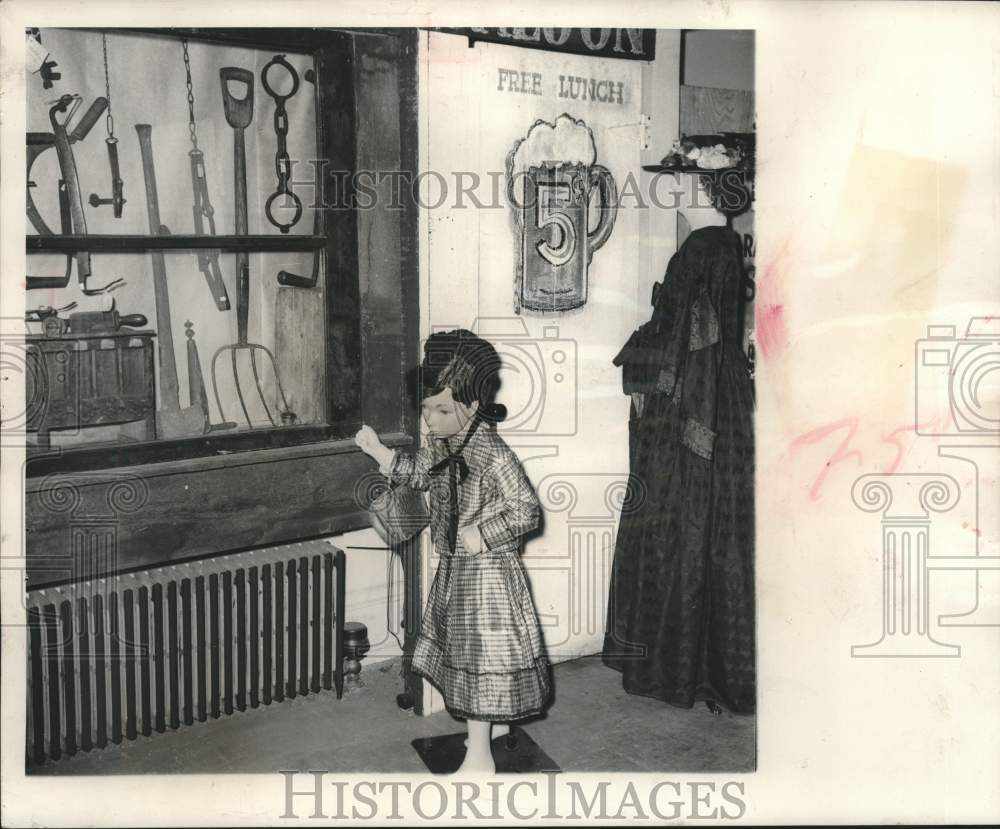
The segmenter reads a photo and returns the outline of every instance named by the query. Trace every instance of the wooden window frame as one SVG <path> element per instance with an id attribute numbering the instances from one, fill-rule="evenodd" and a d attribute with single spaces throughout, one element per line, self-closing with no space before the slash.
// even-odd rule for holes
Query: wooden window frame
<path id="1" fill-rule="evenodd" d="M 74 559 L 73 526 L 107 520 L 114 528 L 115 550 L 100 572 L 122 572 L 184 559 L 335 534 L 369 525 L 358 483 L 374 470 L 371 463 L 353 443 L 353 433 L 365 420 L 363 314 L 357 214 L 354 209 L 324 210 L 324 231 L 319 237 L 211 237 L 213 250 L 324 250 L 328 333 L 324 346 L 327 370 L 327 424 L 254 430 L 242 433 L 151 441 L 127 446 L 80 447 L 29 457 L 26 466 L 25 506 L 28 556 L 40 566 L 28 569 L 29 586 L 71 581 L 99 574 Z M 359 37 L 398 38 L 400 169 L 417 171 L 417 33 L 416 29 L 127 29 L 120 32 L 181 38 L 250 48 L 314 54 L 317 76 L 318 157 L 328 159 L 330 171 L 356 170 L 355 54 Z M 416 362 L 418 351 L 418 212 L 412 200 L 405 200 L 400 215 L 400 262 L 403 342 L 399 376 L 381 378 L 399 386 L 398 429 L 381 435 L 388 446 L 410 445 L 418 430 L 417 415 L 404 394 L 403 370 Z M 72 250 L 84 246 L 101 252 L 184 248 L 184 237 L 31 237 L 25 241 L 28 251 Z M 115 502 L 112 492 L 133 491 L 129 500 Z M 344 365 L 355 369 L 349 376 L 332 376 Z M 330 178 L 324 176 L 321 196 L 325 204 Z M 207 245 L 200 237 L 187 237 L 191 245 Z"/>

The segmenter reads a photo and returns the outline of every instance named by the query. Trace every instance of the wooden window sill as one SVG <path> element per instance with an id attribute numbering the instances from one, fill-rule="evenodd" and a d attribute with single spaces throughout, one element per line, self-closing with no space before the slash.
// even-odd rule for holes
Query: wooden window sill
<path id="1" fill-rule="evenodd" d="M 352 437 L 299 445 L 273 448 L 231 451 L 223 451 L 213 455 L 144 464 L 125 465 L 93 470 L 55 470 L 46 475 L 27 478 L 25 482 L 25 493 L 36 493 L 52 485 L 53 480 L 71 480 L 75 478 L 89 482 L 108 482 L 130 476 L 136 476 L 146 480 L 161 476 L 191 474 L 199 474 L 208 471 L 299 460 L 361 453 Z M 412 438 L 404 433 L 395 432 L 380 435 L 382 442 L 392 448 L 403 447 L 413 443 Z"/>
<path id="2" fill-rule="evenodd" d="M 332 535 L 370 526 L 366 500 L 378 472 L 374 462 L 348 439 L 327 442 L 76 473 L 54 473 L 25 481 L 27 584 L 34 587 L 105 576 L 202 557 Z M 388 446 L 406 446 L 413 442 L 406 434 L 392 433 L 381 436 Z"/>

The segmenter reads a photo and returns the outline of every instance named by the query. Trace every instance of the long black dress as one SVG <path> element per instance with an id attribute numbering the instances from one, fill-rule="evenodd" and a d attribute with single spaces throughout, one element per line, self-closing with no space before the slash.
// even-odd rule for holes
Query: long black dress
<path id="1" fill-rule="evenodd" d="M 713 226 L 694 231 L 671 259 L 650 321 L 635 331 L 614 362 L 623 368 L 623 387 L 634 398 L 630 426 L 630 494 L 623 508 L 616 543 L 604 652 L 604 663 L 622 672 L 624 690 L 690 708 L 696 700 L 713 700 L 740 714 L 755 711 L 754 492 L 753 385 L 741 346 L 740 293 L 743 289 L 739 237 L 729 229 Z"/>

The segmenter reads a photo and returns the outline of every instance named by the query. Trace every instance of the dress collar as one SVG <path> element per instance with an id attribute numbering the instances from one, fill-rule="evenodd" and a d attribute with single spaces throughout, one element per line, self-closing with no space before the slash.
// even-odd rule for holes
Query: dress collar
<path id="1" fill-rule="evenodd" d="M 481 439 L 483 433 L 487 427 L 483 421 L 473 418 L 462 431 L 450 437 L 438 441 L 439 446 L 446 455 L 462 452 L 466 449 L 475 445 L 477 441 Z"/>

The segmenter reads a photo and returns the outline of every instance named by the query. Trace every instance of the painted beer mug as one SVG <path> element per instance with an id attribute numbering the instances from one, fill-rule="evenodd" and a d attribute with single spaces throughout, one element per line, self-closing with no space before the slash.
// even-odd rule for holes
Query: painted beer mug
<path id="1" fill-rule="evenodd" d="M 573 163 L 532 166 L 516 178 L 524 183 L 521 198 L 513 196 L 514 179 L 510 180 L 509 193 L 520 233 L 519 246 L 519 303 L 521 308 L 538 311 L 564 311 L 581 307 L 587 300 L 587 270 L 593 255 L 608 239 L 613 229 L 617 211 L 617 188 L 611 172 L 602 165 Z M 590 228 L 592 215 L 599 217 L 594 228 Z"/>

